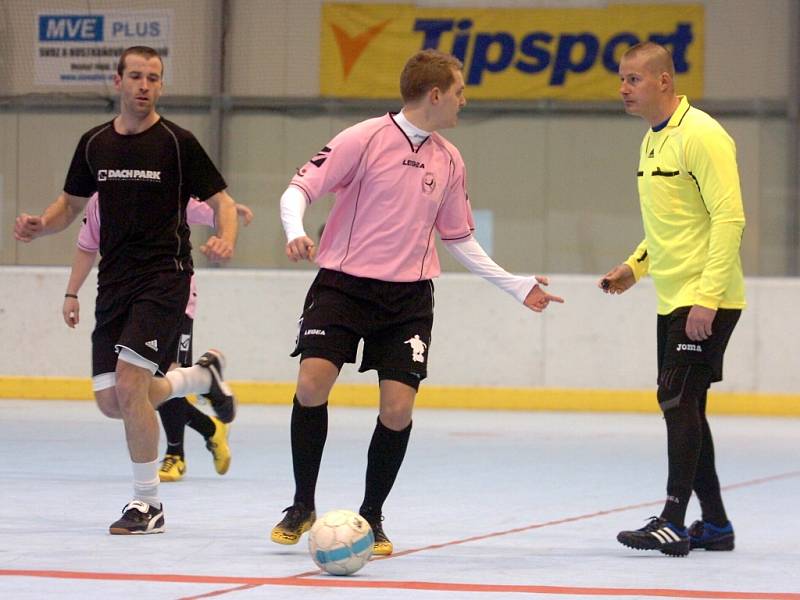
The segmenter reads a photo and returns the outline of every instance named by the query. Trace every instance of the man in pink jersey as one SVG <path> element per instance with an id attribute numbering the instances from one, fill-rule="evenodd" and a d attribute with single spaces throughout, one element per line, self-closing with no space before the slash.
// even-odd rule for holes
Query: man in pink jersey
<path id="1" fill-rule="evenodd" d="M 215 469 L 221 476 L 227 472 L 231 461 L 231 455 L 227 440 L 229 426 L 215 417 L 206 415 L 187 400 L 184 396 L 169 399 L 157 407 L 166 436 L 167 450 L 158 473 L 161 482 L 181 481 L 186 471 L 186 463 L 184 451 L 184 430 L 187 425 L 202 435 L 213 458 Z M 68 282 L 67 289 L 74 291 L 65 296 L 62 308 L 64 322 L 73 329 L 80 321 L 80 305 L 77 297 L 94 264 L 100 245 L 100 212 L 97 192 L 89 200 L 86 206 Z M 195 276 L 192 274 L 189 298 L 180 328 L 180 338 L 175 340 L 173 368 L 192 366 L 192 356 L 193 324 L 197 301 Z M 192 197 L 187 205 L 186 220 L 189 225 L 215 226 L 215 215 L 210 206 Z M 236 203 L 236 212 L 243 220 L 246 227 L 252 220 L 253 214 L 248 206 Z M 206 247 L 201 245 L 201 251 L 206 251 Z"/>
<path id="2" fill-rule="evenodd" d="M 363 359 L 359 371 L 378 370 L 381 407 L 368 453 L 365 494 L 359 513 L 369 522 L 375 536 L 374 555 L 390 555 L 394 547 L 382 529 L 382 510 L 403 460 L 410 435 L 413 404 L 421 380 L 426 377 L 433 319 L 433 278 L 441 273 L 433 236 L 435 230 L 448 249 L 466 268 L 499 286 L 537 313 L 562 299 L 543 290 L 547 277 L 520 277 L 509 274 L 490 259 L 472 235 L 474 224 L 466 188 L 465 166 L 458 150 L 435 131 L 456 126 L 459 111 L 465 104 L 462 65 L 455 57 L 431 49 L 414 54 L 403 69 L 400 84 L 404 105 L 401 112 L 363 121 L 341 132 L 296 173 L 281 199 L 281 217 L 287 238 L 286 255 L 293 261 L 316 258 L 320 270 L 305 300 L 296 349 L 292 355 L 301 357 L 291 422 L 291 440 L 295 490 L 293 503 L 271 533 L 272 542 L 294 545 L 315 520 L 315 488 L 327 431 L 327 399 L 344 362 L 355 362 L 358 342 L 364 340 Z M 319 252 L 304 230 L 302 219 L 306 206 L 332 191 L 336 198 L 321 236 Z"/>

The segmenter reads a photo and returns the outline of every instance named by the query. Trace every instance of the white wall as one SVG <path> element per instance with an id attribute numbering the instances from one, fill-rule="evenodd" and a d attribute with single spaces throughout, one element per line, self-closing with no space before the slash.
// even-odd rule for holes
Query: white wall
<path id="1" fill-rule="evenodd" d="M 429 381 L 430 385 L 618 389 L 652 389 L 655 384 L 655 296 L 648 279 L 621 297 L 603 295 L 595 286 L 595 277 L 552 275 L 552 291 L 567 298 L 565 305 L 553 305 L 541 316 L 528 311 L 505 294 L 470 274 L 450 274 L 436 280 L 436 305 Z M 209 346 L 221 347 L 229 356 L 229 379 L 293 382 L 297 361 L 290 358 L 300 309 L 314 271 L 293 272 L 266 270 L 203 269 L 198 271 L 199 299 L 195 346 L 196 356 Z M 83 321 L 75 331 L 67 328 L 59 315 L 68 272 L 62 267 L 0 267 L 0 329 L 5 343 L 0 375 L 49 376 L 88 376 L 90 372 L 90 335 L 93 325 L 94 273 L 90 277 L 80 295 Z M 734 334 L 726 358 L 725 381 L 714 389 L 740 392 L 793 393 L 800 391 L 800 371 L 797 367 L 800 318 L 796 306 L 800 291 L 799 279 L 749 279 L 748 288 L 749 305 Z M 344 367 L 341 382 L 374 382 L 374 373 L 358 374 L 353 366 Z"/>

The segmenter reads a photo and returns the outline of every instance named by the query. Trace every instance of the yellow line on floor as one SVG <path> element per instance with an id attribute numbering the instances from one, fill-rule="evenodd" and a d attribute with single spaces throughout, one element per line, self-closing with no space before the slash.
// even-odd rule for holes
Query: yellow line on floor
<path id="1" fill-rule="evenodd" d="M 422 385 L 415 406 L 428 408 L 510 410 L 530 411 L 537 410 L 599 412 L 658 412 L 654 390 L 618 390 L 428 386 Z M 0 399 L 45 399 L 92 400 L 90 379 L 84 378 L 0 376 Z M 709 402 L 709 412 L 716 414 L 730 414 L 776 416 L 800 416 L 800 394 L 775 394 L 711 392 Z M 289 404 L 294 392 L 294 383 L 276 383 L 257 381 L 232 381 L 231 386 L 242 404 Z M 336 384 L 331 396 L 331 403 L 340 406 L 376 406 L 378 398 L 377 386 L 364 384 Z"/>

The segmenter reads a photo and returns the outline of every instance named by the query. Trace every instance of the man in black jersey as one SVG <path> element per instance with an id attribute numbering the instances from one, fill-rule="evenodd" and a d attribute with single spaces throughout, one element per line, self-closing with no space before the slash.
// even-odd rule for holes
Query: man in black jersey
<path id="1" fill-rule="evenodd" d="M 157 534 L 164 530 L 164 514 L 158 495 L 158 450 L 159 428 L 154 408 L 169 398 L 196 392 L 209 398 L 221 421 L 230 422 L 235 414 L 234 398 L 222 377 L 224 358 L 217 350 L 206 352 L 194 366 L 166 372 L 177 351 L 181 320 L 188 300 L 190 279 L 193 272 L 186 209 L 190 195 L 205 201 L 214 209 L 217 234 L 208 239 L 202 250 L 210 260 L 221 262 L 232 258 L 237 234 L 237 217 L 234 200 L 226 193 L 226 183 L 192 133 L 163 118 L 155 110 L 162 91 L 163 62 L 155 49 L 138 45 L 122 52 L 114 84 L 120 95 L 120 115 L 82 135 L 70 165 L 63 193 L 39 217 L 22 213 L 15 222 L 15 238 L 24 242 L 65 229 L 83 210 L 90 196 L 98 191 L 101 228 L 96 325 L 92 335 L 93 388 L 99 408 L 106 416 L 123 419 L 134 476 L 134 499 L 124 507 L 122 517 L 109 527 L 112 534 Z"/>

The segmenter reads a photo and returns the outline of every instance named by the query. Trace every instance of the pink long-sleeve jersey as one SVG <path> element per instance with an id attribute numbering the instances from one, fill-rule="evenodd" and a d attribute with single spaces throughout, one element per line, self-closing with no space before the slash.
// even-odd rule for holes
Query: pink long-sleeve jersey
<path id="1" fill-rule="evenodd" d="M 433 133 L 416 149 L 390 114 L 361 122 L 341 132 L 296 173 L 290 183 L 303 191 L 310 204 L 329 192 L 335 193 L 335 201 L 325 226 L 317 258 L 319 266 L 357 276 L 397 282 L 407 282 L 433 278 L 440 274 L 440 265 L 434 242 L 434 230 L 444 242 L 467 239 L 475 227 L 466 188 L 465 166 L 458 150 L 438 133 Z"/>

